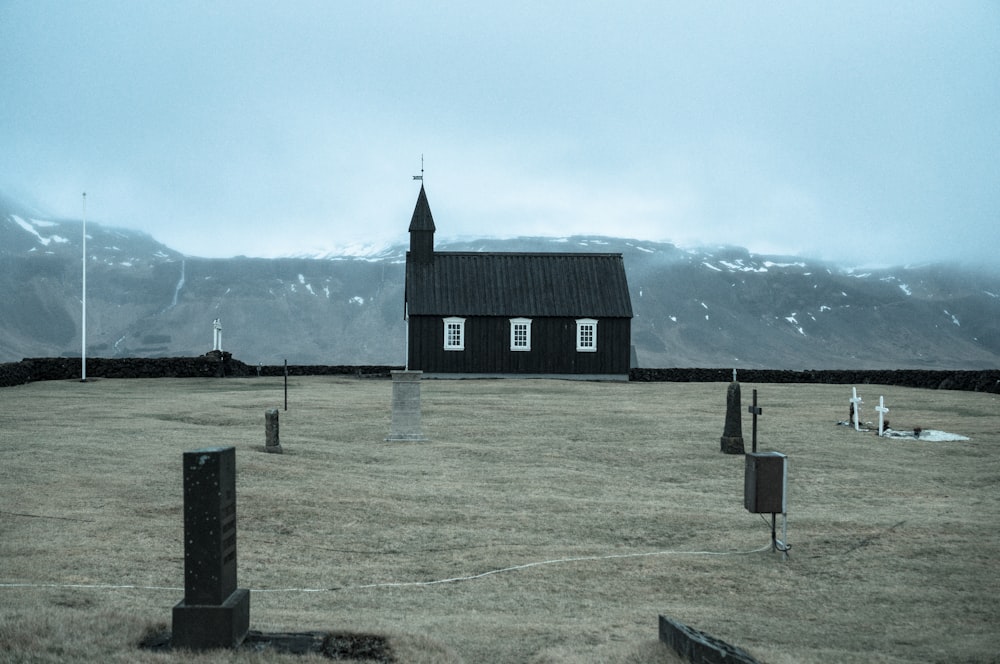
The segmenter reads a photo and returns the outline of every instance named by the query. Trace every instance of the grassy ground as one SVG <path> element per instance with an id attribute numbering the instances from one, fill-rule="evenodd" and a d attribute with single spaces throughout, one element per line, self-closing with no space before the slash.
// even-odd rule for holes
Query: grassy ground
<path id="1" fill-rule="evenodd" d="M 251 588 L 251 628 L 266 631 L 340 630 L 385 634 L 402 662 L 674 662 L 672 654 L 657 641 L 657 616 L 662 613 L 731 643 L 772 664 L 844 662 L 1000 662 L 1000 398 L 994 395 L 859 385 L 864 417 L 884 394 L 894 428 L 941 429 L 970 437 L 963 442 L 890 441 L 844 427 L 850 387 L 810 385 L 743 385 L 744 436 L 750 448 L 750 421 L 745 409 L 756 386 L 762 408 L 759 448 L 789 454 L 789 560 L 761 548 L 770 543 L 770 525 L 743 509 L 743 457 L 720 454 L 727 384 L 585 383 L 541 380 L 427 381 L 422 384 L 425 443 L 388 442 L 392 383 L 380 379 L 290 378 L 288 411 L 279 412 L 283 455 L 263 454 L 265 409 L 282 406 L 282 379 L 175 379 L 37 383 L 0 390 L 0 661 L 300 662 L 304 658 L 245 653 L 153 654 L 134 648 L 146 630 L 169 623 L 172 606 L 183 597 L 182 451 L 226 444 L 237 447 L 239 586 Z"/>

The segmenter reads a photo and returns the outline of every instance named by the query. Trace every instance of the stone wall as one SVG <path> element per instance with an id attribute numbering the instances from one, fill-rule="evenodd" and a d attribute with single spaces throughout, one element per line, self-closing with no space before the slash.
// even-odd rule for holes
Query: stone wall
<path id="1" fill-rule="evenodd" d="M 358 377 L 368 377 L 391 378 L 391 371 L 404 369 L 402 366 L 373 365 L 287 365 L 289 376 L 341 375 L 350 375 Z M 262 376 L 280 376 L 284 375 L 285 366 L 281 365 L 265 366 L 260 367 Z M 251 370 L 255 376 L 257 367 L 251 367 Z"/>
<path id="2" fill-rule="evenodd" d="M 87 358 L 87 378 L 138 378 L 247 376 L 256 372 L 245 364 L 232 358 L 231 354 L 214 351 L 202 356 L 170 358 Z M 46 380 L 79 380 L 81 376 L 81 358 L 27 358 L 20 362 L 0 365 L 0 387 Z"/>
<path id="3" fill-rule="evenodd" d="M 225 377 L 284 376 L 285 365 L 257 366 L 248 365 L 234 358 L 227 352 L 212 351 L 204 355 L 193 357 L 155 358 L 87 358 L 87 378 Z M 0 364 L 0 388 L 45 380 L 79 380 L 81 376 L 81 358 L 28 358 L 19 362 Z M 390 377 L 390 371 L 402 367 L 380 366 L 322 366 L 288 365 L 289 376 L 320 375 L 349 375 L 363 377 Z"/>
<path id="4" fill-rule="evenodd" d="M 1000 370 L 968 371 L 926 370 L 821 370 L 791 371 L 787 370 L 737 369 L 737 379 L 742 383 L 810 383 L 859 385 L 864 384 L 877 384 L 932 389 L 942 389 L 1000 393 Z M 732 380 L 732 369 L 631 369 L 630 381 L 683 382 L 728 382 Z"/>
<path id="5" fill-rule="evenodd" d="M 801 371 L 745 369 L 737 371 L 740 383 L 779 383 L 878 384 L 933 389 L 942 389 L 1000 393 L 1000 370 L 967 371 L 915 370 L 813 370 Z M 87 358 L 87 378 L 227 377 L 268 376 L 284 376 L 285 365 L 252 366 L 235 359 L 227 352 L 213 351 L 201 356 L 170 358 Z M 0 388 L 44 380 L 80 380 L 80 358 L 29 358 L 15 363 L 0 364 Z M 630 380 L 640 382 L 731 382 L 733 369 L 662 368 L 658 369 L 640 369 L 630 370 Z M 344 366 L 308 365 L 288 365 L 289 376 L 324 375 L 347 375 L 361 377 L 389 378 L 392 371 L 403 367 L 378 365 Z"/>

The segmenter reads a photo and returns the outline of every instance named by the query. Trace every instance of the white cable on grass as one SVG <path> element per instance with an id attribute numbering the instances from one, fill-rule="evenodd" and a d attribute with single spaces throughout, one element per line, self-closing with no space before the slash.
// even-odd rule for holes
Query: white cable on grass
<path id="1" fill-rule="evenodd" d="M 42 584 L 32 583 L 0 583 L 0 588 L 56 588 L 65 589 L 69 588 L 86 589 L 112 589 L 119 590 L 124 589 L 147 590 L 181 591 L 185 588 L 154 586 L 126 585 L 96 584 L 66 584 L 46 583 Z"/>
<path id="2" fill-rule="evenodd" d="M 427 586 L 476 580 L 493 575 L 547 565 L 576 562 L 673 555 L 687 555 L 720 556 L 743 555 L 762 552 L 772 548 L 770 543 L 763 547 L 749 551 L 718 552 L 702 551 L 663 551 L 595 556 L 572 557 L 539 561 L 492 570 L 478 574 L 428 581 L 390 582 L 326 588 L 250 589 L 254 593 L 276 593 L 289 592 L 312 593 L 381 588 Z M 183 588 L 152 586 L 89 584 L 58 584 L 0 583 L 0 588 L 71 588 L 94 589 L 126 589 L 183 591 Z"/>
<path id="3" fill-rule="evenodd" d="M 742 552 L 675 551 L 664 551 L 628 554 L 617 554 L 597 556 L 574 557 L 540 561 L 493 570 L 474 575 L 422 582 L 393 582 L 344 587 L 330 590 L 349 590 L 388 587 L 426 586 L 474 580 L 501 573 L 521 570 L 533 567 L 562 563 L 614 559 L 645 557 L 667 555 L 701 555 L 714 556 L 743 555 L 765 551 L 771 548 L 769 544 L 759 549 Z M 280 592 L 283 590 L 273 590 L 264 592 Z M 286 589 L 291 592 L 297 589 Z"/>

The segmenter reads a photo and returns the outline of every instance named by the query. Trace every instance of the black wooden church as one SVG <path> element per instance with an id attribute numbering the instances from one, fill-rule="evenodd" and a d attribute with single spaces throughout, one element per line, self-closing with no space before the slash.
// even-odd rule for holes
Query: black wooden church
<path id="1" fill-rule="evenodd" d="M 407 368 L 433 375 L 538 375 L 627 380 L 630 363 L 632 307 L 621 253 L 523 253 L 437 252 L 434 248 L 435 223 L 422 184 L 409 228 L 410 246 L 406 261 L 404 317 L 407 321 Z"/>

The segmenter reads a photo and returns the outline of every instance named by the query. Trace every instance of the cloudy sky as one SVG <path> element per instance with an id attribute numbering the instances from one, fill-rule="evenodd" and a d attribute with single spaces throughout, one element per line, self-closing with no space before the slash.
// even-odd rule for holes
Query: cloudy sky
<path id="1" fill-rule="evenodd" d="M 85 190 L 88 220 L 143 230 L 186 254 L 273 256 L 404 239 L 417 193 L 421 159 L 439 237 L 598 234 L 674 242 L 682 246 L 737 244 L 759 253 L 797 254 L 861 265 L 947 260 L 994 261 L 1000 240 L 1000 4 L 994 0 L 934 2 L 669 2 L 664 0 L 456 2 L 223 1 L 0 0 L 0 192 L 58 215 L 80 218 Z"/>

